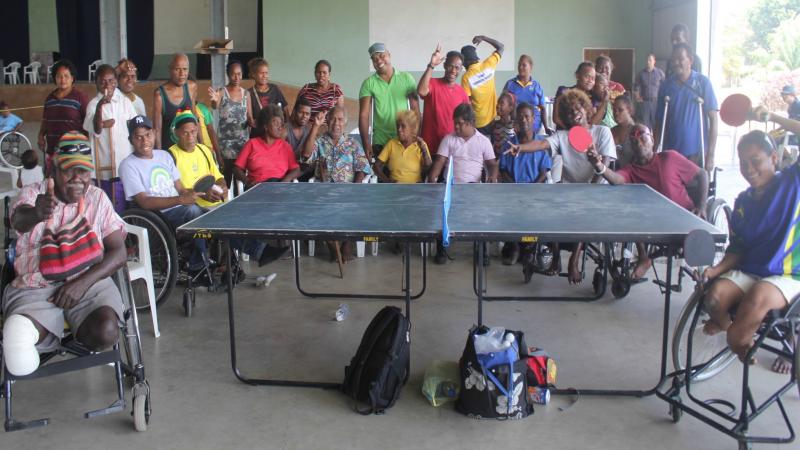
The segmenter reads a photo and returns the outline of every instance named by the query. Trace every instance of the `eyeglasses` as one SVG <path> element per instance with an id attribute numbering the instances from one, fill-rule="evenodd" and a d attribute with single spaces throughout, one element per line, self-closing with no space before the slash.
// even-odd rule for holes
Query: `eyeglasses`
<path id="1" fill-rule="evenodd" d="M 91 155 L 91 149 L 89 145 L 81 143 L 82 144 L 70 144 L 59 147 L 58 152 L 60 154 L 72 154 Z"/>

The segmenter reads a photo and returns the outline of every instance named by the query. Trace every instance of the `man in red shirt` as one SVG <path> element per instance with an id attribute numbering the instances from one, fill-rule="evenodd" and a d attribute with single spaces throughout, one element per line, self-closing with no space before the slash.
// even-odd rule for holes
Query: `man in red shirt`
<path id="1" fill-rule="evenodd" d="M 291 146 L 282 138 L 284 129 L 283 111 L 276 105 L 270 105 L 261 110 L 258 117 L 256 130 L 260 134 L 246 142 L 235 162 L 233 171 L 236 179 L 242 181 L 247 189 L 259 183 L 275 181 L 290 182 L 300 175 L 300 169 Z"/>
<path id="2" fill-rule="evenodd" d="M 597 174 L 602 176 L 612 185 L 631 183 L 646 184 L 674 202 L 704 219 L 708 194 L 708 177 L 706 172 L 675 150 L 667 150 L 660 153 L 653 153 L 654 140 L 650 130 L 646 125 L 636 124 L 631 132 L 631 138 L 634 157 L 632 163 L 616 172 L 606 167 L 602 162 L 602 158 L 592 146 L 586 155 L 594 167 Z M 642 244 L 637 243 L 639 259 L 632 275 L 632 280 L 639 280 L 653 265 Z"/>
<path id="3" fill-rule="evenodd" d="M 469 103 L 469 99 L 464 90 L 457 82 L 458 77 L 463 68 L 463 56 L 458 51 L 451 51 L 443 58 L 440 45 L 437 45 L 428 65 L 419 82 L 417 89 L 417 93 L 425 102 L 422 125 L 422 138 L 427 144 L 432 156 L 436 155 L 438 148 L 443 137 L 454 132 L 453 112 L 457 106 L 463 103 Z M 433 69 L 444 61 L 444 74 L 442 78 L 432 78 Z"/>

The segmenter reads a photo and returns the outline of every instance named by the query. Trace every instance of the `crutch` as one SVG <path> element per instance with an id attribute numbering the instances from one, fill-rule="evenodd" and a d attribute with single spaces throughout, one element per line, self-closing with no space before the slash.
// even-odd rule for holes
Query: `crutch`
<path id="1" fill-rule="evenodd" d="M 659 152 L 663 150 L 663 144 L 664 136 L 666 132 L 666 124 L 667 116 L 669 105 L 670 97 L 665 95 L 664 100 L 664 110 L 662 119 L 661 130 L 658 148 L 657 149 Z"/>
<path id="2" fill-rule="evenodd" d="M 703 116 L 703 105 L 704 101 L 703 98 L 698 96 L 696 100 L 698 107 L 699 120 L 700 130 L 700 144 L 701 148 L 700 150 L 701 154 L 700 163 L 700 167 L 705 171 L 705 161 L 706 157 L 705 152 L 704 131 Z"/>

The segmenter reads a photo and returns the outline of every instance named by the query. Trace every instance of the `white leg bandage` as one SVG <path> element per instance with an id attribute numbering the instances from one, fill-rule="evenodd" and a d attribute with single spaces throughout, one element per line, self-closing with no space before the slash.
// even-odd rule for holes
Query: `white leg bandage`
<path id="1" fill-rule="evenodd" d="M 7 318 L 3 325 L 3 358 L 6 366 L 10 373 L 16 376 L 22 376 L 27 375 L 33 372 L 38 368 L 40 361 L 39 354 L 35 346 L 39 338 L 39 333 L 32 321 L 23 315 L 15 314 Z"/>

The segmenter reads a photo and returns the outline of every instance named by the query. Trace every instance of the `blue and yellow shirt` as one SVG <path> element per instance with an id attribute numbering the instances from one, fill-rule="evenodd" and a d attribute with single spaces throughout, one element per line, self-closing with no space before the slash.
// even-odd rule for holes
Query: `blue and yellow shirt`
<path id="1" fill-rule="evenodd" d="M 735 202 L 731 223 L 730 245 L 726 252 L 741 254 L 741 259 L 736 269 L 762 277 L 773 276 L 786 276 L 800 281 L 800 167 L 797 163 L 777 174 L 761 198 L 755 199 L 752 187 L 741 193 Z"/>

